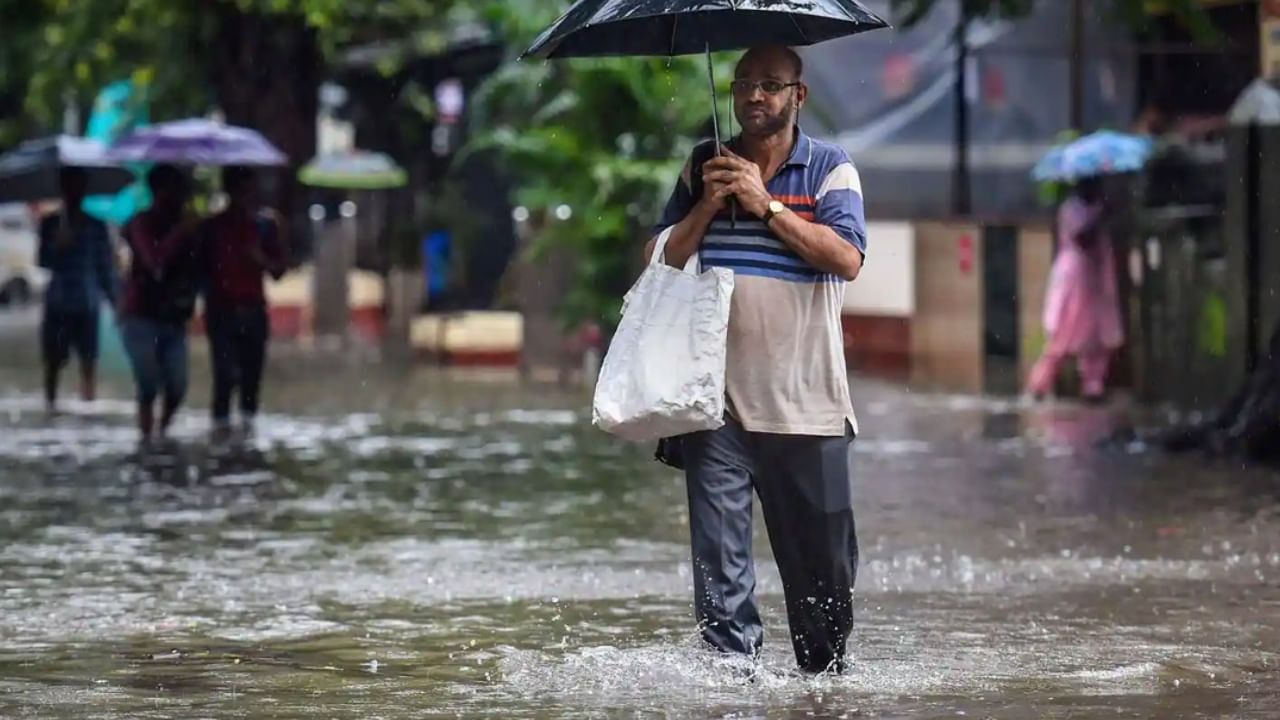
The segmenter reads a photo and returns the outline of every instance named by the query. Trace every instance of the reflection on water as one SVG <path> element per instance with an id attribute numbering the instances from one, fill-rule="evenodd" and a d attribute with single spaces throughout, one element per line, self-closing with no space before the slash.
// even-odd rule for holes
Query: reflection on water
<path id="1" fill-rule="evenodd" d="M 126 403 L 105 401 L 47 420 L 35 396 L 15 389 L 0 397 L 0 716 L 45 718 L 500 717 L 945 717 L 1064 718 L 1159 717 L 1270 718 L 1280 697 L 1280 495 L 1272 475 L 1231 466 L 1206 466 L 1093 445 L 1113 427 L 1107 410 L 927 396 L 857 381 L 866 435 L 855 443 L 863 556 L 853 671 L 843 678 L 803 678 L 792 672 L 779 584 L 761 537 L 761 592 L 769 624 L 763 663 L 753 669 L 701 651 L 693 638 L 683 483 L 652 461 L 649 449 L 612 441 L 589 428 L 582 395 L 521 388 L 501 379 L 420 373 L 371 378 L 362 368 L 275 371 L 267 415 L 252 438 L 210 447 L 207 424 L 195 412 L 178 423 L 174 447 L 138 454 Z"/>

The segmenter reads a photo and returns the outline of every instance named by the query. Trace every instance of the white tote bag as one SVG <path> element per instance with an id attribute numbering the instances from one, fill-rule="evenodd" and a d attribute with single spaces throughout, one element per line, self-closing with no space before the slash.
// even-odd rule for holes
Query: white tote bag
<path id="1" fill-rule="evenodd" d="M 727 331 L 734 280 L 732 271 L 718 267 L 699 273 L 696 252 L 683 271 L 669 266 L 662 260 L 671 229 L 660 234 L 651 261 L 625 297 L 621 322 L 603 361 L 593 400 L 593 422 L 597 427 L 628 440 L 643 442 L 722 427 L 725 408 L 725 374 Z"/>

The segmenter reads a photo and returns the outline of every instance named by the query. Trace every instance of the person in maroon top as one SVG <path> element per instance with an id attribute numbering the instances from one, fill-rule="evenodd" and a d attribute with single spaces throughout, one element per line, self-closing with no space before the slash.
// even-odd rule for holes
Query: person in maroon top
<path id="1" fill-rule="evenodd" d="M 131 219 L 122 232 L 132 254 L 120 308 L 122 334 L 134 373 L 138 407 L 138 426 L 143 444 L 149 444 L 155 431 L 165 435 L 186 394 L 187 386 L 187 324 L 193 313 L 198 285 L 197 251 L 192 238 L 197 218 L 188 212 L 189 184 L 187 178 L 174 166 L 158 165 L 149 172 L 147 181 L 153 197 L 152 206 Z M 163 403 L 159 426 L 155 422 L 154 406 L 157 396 L 163 394 Z"/>
<path id="2" fill-rule="evenodd" d="M 278 214 L 260 209 L 257 180 L 252 170 L 233 166 L 222 171 L 222 183 L 230 204 L 224 211 L 204 221 L 199 232 L 203 245 L 201 250 L 206 262 L 205 305 L 206 330 L 211 345 L 213 368 L 213 391 L 212 416 L 215 432 L 229 431 L 232 396 L 238 392 L 241 419 L 246 430 L 250 430 L 259 408 L 261 379 L 266 357 L 269 327 L 264 281 L 266 276 L 279 279 L 287 268 L 287 255 L 282 222 Z"/>

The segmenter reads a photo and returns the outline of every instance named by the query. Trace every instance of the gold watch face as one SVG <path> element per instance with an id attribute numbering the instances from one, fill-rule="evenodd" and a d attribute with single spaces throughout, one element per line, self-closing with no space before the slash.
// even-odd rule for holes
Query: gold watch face
<path id="1" fill-rule="evenodd" d="M 775 214 L 781 212 L 785 209 L 785 205 L 781 201 L 774 200 L 769 203 L 768 208 L 770 212 Z"/>

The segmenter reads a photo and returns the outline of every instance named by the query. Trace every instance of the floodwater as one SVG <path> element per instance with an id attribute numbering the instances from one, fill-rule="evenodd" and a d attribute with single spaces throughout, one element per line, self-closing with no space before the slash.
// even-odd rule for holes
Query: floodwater
<path id="1" fill-rule="evenodd" d="M 590 428 L 583 393 L 521 387 L 506 378 L 278 357 L 269 373 L 268 408 L 252 444 L 210 449 L 203 413 L 191 411 L 178 426 L 179 450 L 170 457 L 136 458 L 127 402 L 107 399 L 51 421 L 42 415 L 31 357 L 6 335 L 0 363 L 0 718 L 579 718 L 612 717 L 855 718 L 1276 718 L 1280 708 L 1280 483 L 1268 472 L 1120 449 L 1096 451 L 1090 440 L 1108 432 L 1114 412 L 1066 405 L 1032 408 L 989 399 L 921 395 L 862 379 L 854 382 L 864 433 L 854 450 L 862 556 L 852 673 L 814 680 L 793 674 L 779 584 L 762 537 L 758 548 L 767 633 L 761 671 L 753 677 L 700 650 L 694 640 L 683 481 L 651 460 L 649 449 L 615 442 Z M 128 387 L 116 379 L 108 392 L 123 399 Z"/>

